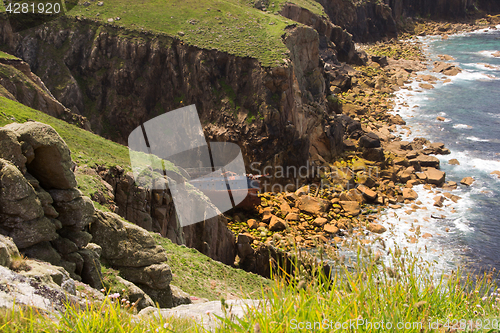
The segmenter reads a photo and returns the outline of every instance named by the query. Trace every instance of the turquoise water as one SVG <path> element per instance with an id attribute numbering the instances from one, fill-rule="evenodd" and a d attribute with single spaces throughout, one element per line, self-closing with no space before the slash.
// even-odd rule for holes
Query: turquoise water
<path id="1" fill-rule="evenodd" d="M 438 54 L 449 54 L 457 60 L 449 61 L 455 63 L 465 71 L 454 77 L 449 77 L 453 81 L 446 83 L 440 82 L 431 90 L 418 89 L 418 82 L 413 83 L 411 91 L 403 90 L 397 94 L 398 110 L 413 132 L 404 138 L 424 137 L 434 142 L 443 142 L 453 153 L 449 155 L 440 156 L 441 167 L 447 174 L 447 180 L 460 181 L 463 177 L 471 176 L 476 180 L 471 187 L 462 186 L 452 193 L 463 197 L 457 204 L 450 202 L 448 207 L 440 211 L 446 218 L 439 221 L 431 221 L 432 225 L 426 225 L 423 220 L 427 212 L 422 212 L 414 221 L 422 222 L 423 228 L 435 236 L 426 242 L 426 248 L 433 247 L 442 249 L 435 255 L 448 262 L 464 263 L 475 269 L 486 270 L 494 268 L 500 271 L 500 178 L 489 173 L 496 170 L 500 171 L 500 57 L 493 57 L 493 52 L 500 50 L 500 30 L 452 36 L 445 41 L 438 37 L 423 40 L 427 46 L 428 58 L 439 61 Z M 454 157 L 461 163 L 457 167 L 446 162 Z M 419 195 L 434 197 L 436 193 L 427 194 L 420 188 Z M 437 115 L 446 118 L 445 122 L 436 120 Z M 404 102 L 408 103 L 408 107 L 400 106 Z M 438 78 L 447 79 L 438 74 Z M 437 75 L 427 70 L 428 74 Z"/>

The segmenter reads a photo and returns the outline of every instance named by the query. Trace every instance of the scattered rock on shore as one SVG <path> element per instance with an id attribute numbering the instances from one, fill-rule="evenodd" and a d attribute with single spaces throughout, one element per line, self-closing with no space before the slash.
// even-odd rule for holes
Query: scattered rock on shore
<path id="1" fill-rule="evenodd" d="M 475 180 L 471 177 L 467 177 L 463 178 L 460 182 L 462 184 L 467 186 L 471 186 L 472 184 Z"/>
<path id="2" fill-rule="evenodd" d="M 443 54 L 441 54 L 437 56 L 439 57 L 439 58 L 444 61 L 451 61 L 455 60 L 455 58 L 449 55 Z"/>
<path id="3" fill-rule="evenodd" d="M 429 184 L 433 184 L 438 186 L 442 186 L 444 184 L 445 178 L 445 172 L 438 170 L 434 168 L 427 168 L 424 172 L 425 175 Z"/>
<path id="4" fill-rule="evenodd" d="M 368 230 L 374 233 L 376 233 L 380 234 L 386 231 L 386 228 L 383 226 L 379 224 L 371 222 L 371 223 L 368 224 Z"/>
<path id="5" fill-rule="evenodd" d="M 440 73 L 441 73 L 448 76 L 454 76 L 462 72 L 462 70 L 458 67 L 454 65 L 448 63 L 436 61 L 435 63 L 434 61 L 434 67 L 433 72 Z"/>

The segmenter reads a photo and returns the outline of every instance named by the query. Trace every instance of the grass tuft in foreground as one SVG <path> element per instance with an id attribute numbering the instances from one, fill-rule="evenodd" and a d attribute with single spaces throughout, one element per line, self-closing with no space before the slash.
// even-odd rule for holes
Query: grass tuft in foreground
<path id="1" fill-rule="evenodd" d="M 194 322 L 185 319 L 171 318 L 161 318 L 139 317 L 135 316 L 131 310 L 124 309 L 120 304 L 118 300 L 113 300 L 109 297 L 100 303 L 87 303 L 87 305 L 82 307 L 75 305 L 68 304 L 65 312 L 55 316 L 41 312 L 36 309 L 27 307 L 22 307 L 15 310 L 0 309 L 0 331 L 4 333 L 17 332 L 24 332 L 28 333 L 41 332 L 77 333 L 100 332 L 197 332 L 201 331 Z"/>
<path id="2" fill-rule="evenodd" d="M 317 268 L 305 273 L 303 264 L 296 263 L 295 275 L 291 276 L 284 272 L 275 273 L 277 283 L 268 290 L 262 292 L 262 298 L 268 299 L 267 307 L 257 309 L 251 308 L 243 319 L 222 319 L 218 332 L 336 332 L 383 332 L 390 331 L 413 332 L 498 331 L 500 313 L 496 287 L 486 275 L 481 277 L 465 276 L 458 272 L 437 276 L 434 265 L 404 252 L 392 255 L 390 265 L 364 258 L 360 251 L 356 262 L 339 263 L 333 272 L 331 280 Z M 0 332 L 194 332 L 204 330 L 192 321 L 170 318 L 139 318 L 131 311 L 120 307 L 120 301 L 108 297 L 104 302 L 91 304 L 83 307 L 68 305 L 66 312 L 54 317 L 29 308 L 14 310 L 0 310 Z M 308 280 L 307 276 L 317 276 Z"/>
<path id="3" fill-rule="evenodd" d="M 283 278 L 277 282 L 277 286 L 264 295 L 269 299 L 268 311 L 250 309 L 247 317 L 236 322 L 224 320 L 223 332 L 249 332 L 258 328 L 260 332 L 292 332 L 297 331 L 382 332 L 389 331 L 420 332 L 451 331 L 458 329 L 475 331 L 488 326 L 496 331 L 500 325 L 499 297 L 497 299 L 496 286 L 490 282 L 489 276 L 475 277 L 470 275 L 464 276 L 459 272 L 443 274 L 438 278 L 432 263 L 424 262 L 408 253 L 392 255 L 391 267 L 379 261 L 367 260 L 358 255 L 357 263 L 353 262 L 336 266 L 330 281 L 319 269 L 314 274 L 319 277 L 315 279 L 304 279 L 302 266 L 298 264 L 293 277 L 283 272 L 287 279 L 298 283 L 285 284 Z"/>

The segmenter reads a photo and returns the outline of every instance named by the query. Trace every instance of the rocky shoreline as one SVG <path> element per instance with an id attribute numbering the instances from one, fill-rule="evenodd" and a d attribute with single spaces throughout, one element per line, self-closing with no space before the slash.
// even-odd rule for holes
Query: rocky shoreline
<path id="1" fill-rule="evenodd" d="M 445 180 L 446 173 L 440 170 L 440 160 L 434 155 L 443 155 L 451 153 L 441 142 L 431 142 L 424 138 L 415 138 L 412 142 L 402 141 L 400 133 L 410 134 L 411 130 L 400 116 L 391 114 L 395 104 L 391 94 L 400 89 L 412 89 L 404 85 L 414 80 L 419 82 L 419 89 L 432 89 L 437 81 L 450 82 L 449 77 L 459 74 L 462 70 L 448 61 L 454 60 L 450 56 L 440 55 L 441 61 L 433 63 L 433 72 L 443 74 L 442 80 L 432 75 L 423 75 L 418 73 L 427 68 L 428 63 L 415 36 L 440 35 L 445 39 L 449 35 L 487 28 L 496 29 L 495 25 L 500 23 L 500 16 L 488 16 L 473 23 L 426 23 L 416 25 L 412 39 L 407 34 L 405 41 L 393 41 L 357 46 L 366 52 L 367 65 L 351 67 L 346 65 L 333 69 L 336 79 L 331 82 L 330 90 L 339 98 L 331 102 L 337 104 L 338 113 L 333 117 L 342 121 L 347 133 L 343 141 L 346 152 L 332 164 L 320 159 L 316 161 L 316 175 L 314 179 L 307 179 L 296 190 L 278 193 L 266 192 L 261 194 L 262 203 L 254 213 L 239 212 L 229 217 L 229 227 L 237 236 L 238 256 L 235 261 L 239 267 L 262 274 L 258 261 L 268 262 L 265 253 L 271 251 L 271 257 L 279 257 L 278 253 L 293 253 L 296 248 L 324 248 L 334 254 L 336 248 L 347 246 L 354 239 L 360 239 L 356 244 L 367 245 L 371 243 L 367 236 L 385 233 L 387 229 L 378 221 L 385 209 L 405 209 L 406 214 L 427 208 L 419 198 L 414 186 L 424 184 L 424 189 L 435 196 L 433 205 L 438 211 L 452 203 L 456 203 L 462 198 L 450 192 L 461 186 L 470 186 L 475 179 L 467 177 L 458 182 Z M 409 243 L 417 243 L 420 238 L 430 238 L 434 235 L 412 227 L 413 234 L 407 239 Z M 445 215 L 430 216 L 441 219 Z"/>

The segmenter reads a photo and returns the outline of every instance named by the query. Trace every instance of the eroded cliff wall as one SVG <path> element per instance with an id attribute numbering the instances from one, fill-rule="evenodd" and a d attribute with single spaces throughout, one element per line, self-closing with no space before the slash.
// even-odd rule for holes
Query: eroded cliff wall
<path id="1" fill-rule="evenodd" d="M 381 1 L 373 0 L 318 0 L 324 7 L 330 21 L 346 30 L 353 35 L 353 39 L 357 42 L 374 42 L 382 39 L 395 37 L 399 29 L 404 28 L 408 17 L 414 18 L 418 17 L 439 20 L 460 20 L 476 13 L 480 10 L 492 13 L 500 11 L 500 3 L 495 0 L 385 0 Z"/>

